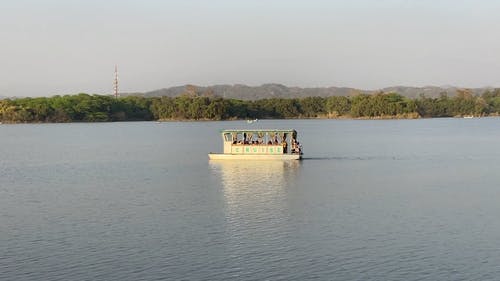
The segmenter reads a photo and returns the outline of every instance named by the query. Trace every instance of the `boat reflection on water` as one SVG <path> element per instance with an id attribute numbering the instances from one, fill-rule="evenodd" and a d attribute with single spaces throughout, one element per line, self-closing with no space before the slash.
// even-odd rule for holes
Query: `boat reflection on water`
<path id="1" fill-rule="evenodd" d="M 220 179 L 225 203 L 227 230 L 231 237 L 254 237 L 251 239 L 267 239 L 272 232 L 271 237 L 278 239 L 288 231 L 289 226 L 286 222 L 290 214 L 290 203 L 289 188 L 295 184 L 295 179 L 300 169 L 300 161 L 229 161 L 208 161 L 213 173 Z"/>
<path id="2" fill-rule="evenodd" d="M 250 193 L 262 196 L 268 193 L 273 193 L 286 187 L 287 184 L 293 181 L 300 167 L 300 161 L 229 161 L 225 160 L 217 161 L 209 161 L 212 170 L 219 174 L 226 196 L 232 194 Z"/>

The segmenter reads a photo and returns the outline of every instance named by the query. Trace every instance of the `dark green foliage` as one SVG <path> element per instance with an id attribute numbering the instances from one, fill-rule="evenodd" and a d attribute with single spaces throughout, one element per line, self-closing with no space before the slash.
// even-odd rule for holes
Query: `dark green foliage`
<path id="1" fill-rule="evenodd" d="M 403 115 L 413 113 L 417 111 L 417 106 L 414 101 L 394 93 L 384 94 L 386 93 L 378 93 L 374 95 L 357 95 L 351 99 L 351 115 L 354 117 L 369 117 L 392 116 Z"/>
<path id="2" fill-rule="evenodd" d="M 491 91 L 486 91 L 482 96 L 482 100 L 480 100 L 476 106 L 478 106 L 484 110 L 486 114 L 490 114 L 499 115 L 500 113 L 500 89 L 495 89 Z"/>
<path id="3" fill-rule="evenodd" d="M 97 122 L 114 121 L 137 120 L 152 120 L 153 117 L 150 108 L 151 100 L 141 97 L 126 97 L 117 99 L 111 96 L 80 94 L 76 95 L 55 96 L 48 98 L 25 98 L 10 100 L 3 100 L 0 104 L 0 120 L 6 122 Z"/>
<path id="4" fill-rule="evenodd" d="M 235 118 L 242 119 L 247 118 L 251 115 L 250 111 L 254 107 L 250 105 L 253 103 L 250 101 L 245 101 L 232 99 L 228 99 L 230 100 L 227 100 L 227 110 L 225 116 L 227 118 Z"/>
<path id="5" fill-rule="evenodd" d="M 112 96 L 80 94 L 76 95 L 55 96 L 51 97 L 10 99 L 0 100 L 0 121 L 5 122 L 93 122 L 116 121 L 157 120 L 221 120 L 234 119 L 297 118 L 338 117 L 368 118 L 389 117 L 407 118 L 424 117 L 447 117 L 468 115 L 483 116 L 500 114 L 500 88 L 485 92 L 482 96 L 474 96 L 469 90 L 458 90 L 456 97 L 449 97 L 444 93 L 438 98 L 429 98 L 422 95 L 416 99 L 410 99 L 395 93 L 379 93 L 371 95 L 361 94 L 350 97 L 345 96 L 324 98 L 320 97 L 295 98 L 291 99 L 276 98 L 247 101 L 231 99 L 225 99 L 208 94 L 187 93 L 177 97 L 158 97 L 148 98 L 137 96 L 131 96 L 116 98 Z"/>
<path id="6" fill-rule="evenodd" d="M 113 98 L 111 99 L 115 102 L 111 104 L 110 111 L 110 117 L 112 121 L 121 121 L 125 120 L 132 121 L 149 120 L 153 120 L 153 115 L 150 109 L 153 100 L 142 97 L 136 96 L 128 96 L 126 97 L 115 99 Z"/>
<path id="7" fill-rule="evenodd" d="M 301 99 L 299 103 L 300 105 L 300 111 L 303 117 L 317 117 L 326 113 L 326 107 L 325 98 L 317 97 L 307 97 L 302 99 Z"/>
<path id="8" fill-rule="evenodd" d="M 341 115 L 345 115 L 349 113 L 351 109 L 351 101 L 352 100 L 347 97 L 343 96 L 333 96 L 327 98 L 325 107 L 327 112 L 332 113 L 339 116 Z"/>
<path id="9" fill-rule="evenodd" d="M 275 110 L 278 116 L 282 118 L 292 118 L 296 117 L 301 114 L 300 109 L 300 103 L 298 99 L 283 99 L 276 105 Z"/>
<path id="10" fill-rule="evenodd" d="M 500 91 L 498 91 L 498 98 L 495 94 L 488 91 L 481 96 L 473 96 L 468 90 L 458 90 L 456 96 L 452 98 L 448 97 L 446 94 L 442 94 L 439 98 L 428 98 L 422 95 L 420 98 L 415 100 L 415 102 L 419 114 L 424 117 L 449 117 L 470 115 L 479 116 L 485 116 L 491 114 L 496 114 L 500 113 L 500 95 Z"/>

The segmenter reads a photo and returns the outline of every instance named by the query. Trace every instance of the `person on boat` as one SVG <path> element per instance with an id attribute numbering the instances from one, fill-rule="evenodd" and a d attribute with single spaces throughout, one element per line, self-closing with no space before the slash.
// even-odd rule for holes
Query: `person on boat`
<path id="1" fill-rule="evenodd" d="M 283 149 L 283 153 L 285 153 L 286 155 L 287 151 L 287 144 L 286 140 L 283 140 L 282 145 Z"/>
<path id="2" fill-rule="evenodd" d="M 300 154 L 301 150 L 301 147 L 299 142 L 298 142 L 294 139 L 292 139 L 292 153 L 296 154 Z"/>

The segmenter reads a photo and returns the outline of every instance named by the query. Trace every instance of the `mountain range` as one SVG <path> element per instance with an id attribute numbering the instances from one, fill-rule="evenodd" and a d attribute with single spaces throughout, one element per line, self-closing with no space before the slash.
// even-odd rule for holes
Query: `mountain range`
<path id="1" fill-rule="evenodd" d="M 439 87 L 435 86 L 417 87 L 397 86 L 384 88 L 376 90 L 366 90 L 344 87 L 316 87 L 312 88 L 290 87 L 279 84 L 265 84 L 258 86 L 250 86 L 239 84 L 233 85 L 224 85 L 204 86 L 188 85 L 166 88 L 150 91 L 143 93 L 134 93 L 134 95 L 142 95 L 146 97 L 166 96 L 173 97 L 184 94 L 199 95 L 218 96 L 229 99 L 254 100 L 268 98 L 300 98 L 314 96 L 324 97 L 335 96 L 350 96 L 358 94 L 372 94 L 380 92 L 393 92 L 409 98 L 416 98 L 423 94 L 427 97 L 439 97 L 443 92 L 452 98 L 456 93 L 457 89 L 464 89 L 451 86 Z M 489 87 L 482 88 L 467 88 L 475 95 L 479 95 L 488 90 L 494 89 Z"/>

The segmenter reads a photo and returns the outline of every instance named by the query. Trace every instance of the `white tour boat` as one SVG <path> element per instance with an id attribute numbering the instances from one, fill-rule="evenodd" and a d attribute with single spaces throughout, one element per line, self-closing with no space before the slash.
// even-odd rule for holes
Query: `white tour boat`
<path id="1" fill-rule="evenodd" d="M 302 148 L 300 144 L 297 140 L 297 132 L 292 129 L 283 130 L 275 129 L 265 129 L 243 130 L 221 130 L 223 142 L 223 153 L 209 153 L 208 155 L 210 160 L 301 160 Z"/>

